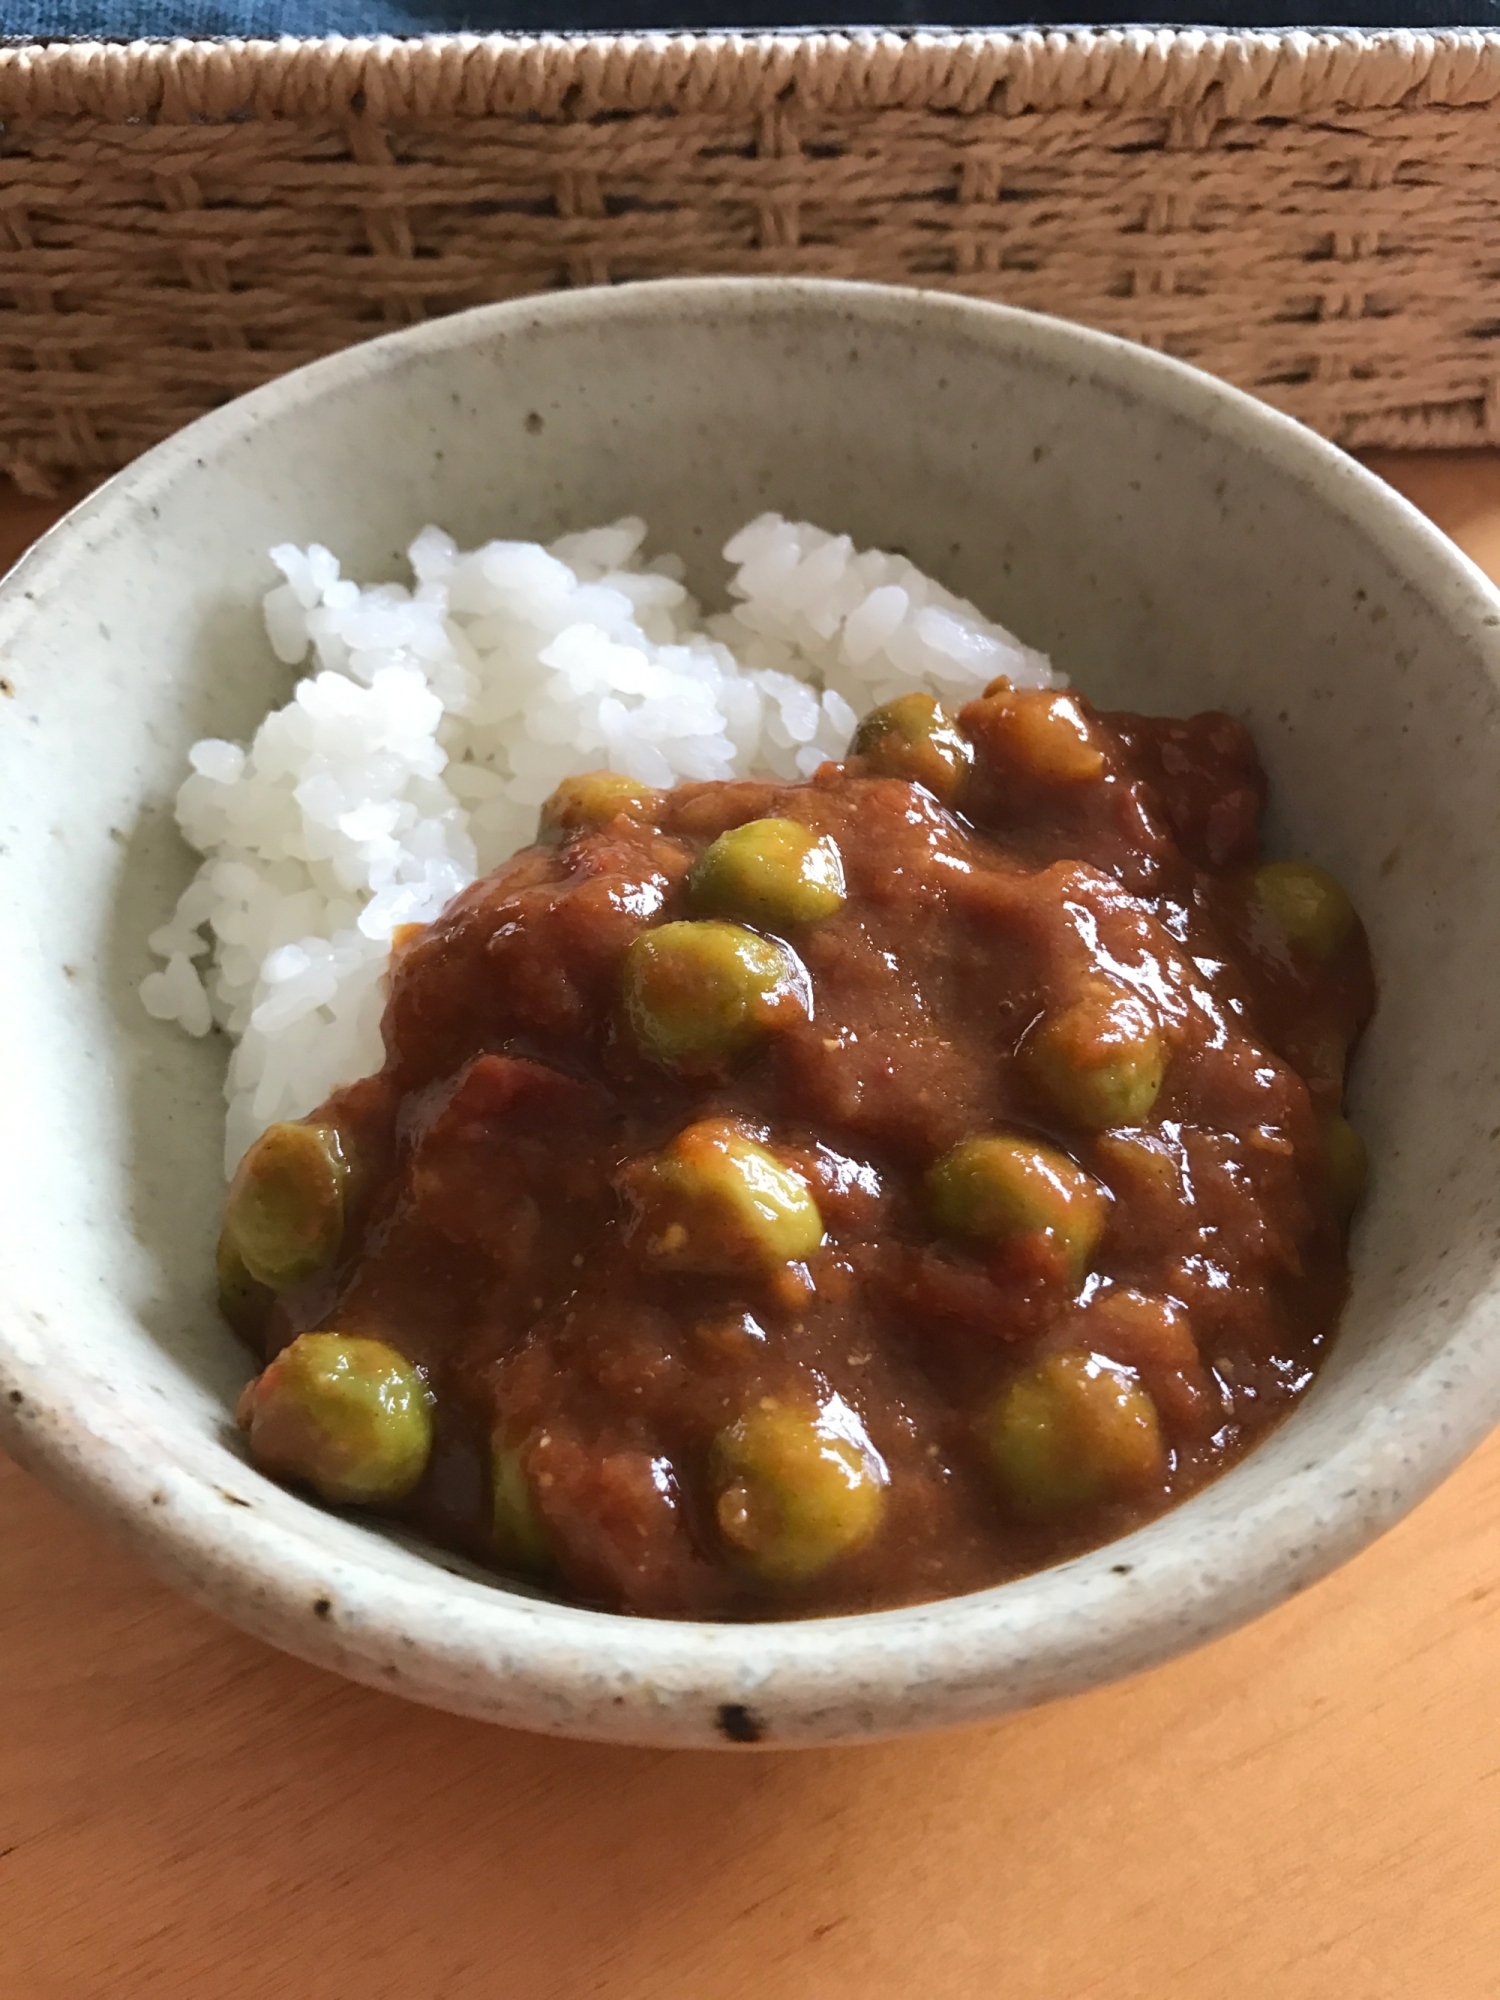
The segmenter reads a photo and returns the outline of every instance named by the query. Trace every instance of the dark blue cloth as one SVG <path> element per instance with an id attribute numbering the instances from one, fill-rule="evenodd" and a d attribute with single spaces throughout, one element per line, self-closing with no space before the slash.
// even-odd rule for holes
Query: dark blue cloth
<path id="1" fill-rule="evenodd" d="M 878 5 L 820 4 L 809 22 L 809 0 L 0 0 L 0 33 L 5 40 L 112 39 L 171 36 L 412 35 L 449 31 L 618 31 L 660 29 L 761 29 L 807 27 L 988 27 L 1079 25 L 1078 0 L 1048 10 L 1024 0 L 1007 12 L 1002 0 L 878 0 Z M 1187 19 L 1186 25 L 1237 28 L 1315 27 L 1500 27 L 1500 0 L 1236 0 Z M 1083 25 L 1120 25 L 1140 21 L 1139 6 L 1107 0 L 1084 17 Z"/>

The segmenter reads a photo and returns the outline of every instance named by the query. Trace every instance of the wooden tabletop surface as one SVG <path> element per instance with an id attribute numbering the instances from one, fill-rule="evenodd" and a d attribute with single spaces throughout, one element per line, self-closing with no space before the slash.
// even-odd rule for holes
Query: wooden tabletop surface
<path id="1" fill-rule="evenodd" d="M 0 1988 L 4 2000 L 900 2000 L 1486 2000 L 1500 1994 L 1500 1435 L 1397 1530 L 1332 1578 L 1241 1633 L 1129 1683 L 959 1734 L 835 1752 L 716 1754 L 617 1750 L 528 1738 L 420 1710 L 284 1658 L 183 1603 L 15 1468 L 0 1460 Z M 1382 460 L 1379 467 L 1500 576 L 1500 453 Z M 56 509 L 0 496 L 0 564 L 14 557 Z"/>

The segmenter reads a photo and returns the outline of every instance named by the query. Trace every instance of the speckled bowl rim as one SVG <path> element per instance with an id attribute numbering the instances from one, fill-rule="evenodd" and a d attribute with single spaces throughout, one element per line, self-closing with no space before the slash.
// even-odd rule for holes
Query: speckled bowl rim
<path id="1" fill-rule="evenodd" d="M 112 1407 L 106 1384 L 49 1368 L 9 1298 L 0 1298 L 0 1434 L 14 1455 L 57 1490 L 115 1527 L 160 1574 L 235 1624 L 314 1663 L 459 1713 L 565 1735 L 664 1744 L 843 1742 L 980 1719 L 1142 1669 L 1257 1615 L 1347 1560 L 1431 1490 L 1500 1419 L 1500 1358 L 1470 1325 L 1440 1349 L 1398 1403 L 1368 1411 L 1333 1452 L 1294 1470 L 1205 1550 L 1173 1532 L 1174 1514 L 1111 1546 L 1109 1563 L 1085 1557 L 992 1590 L 910 1609 L 780 1624 L 732 1626 L 627 1619 L 514 1595 L 438 1569 L 416 1581 L 369 1570 L 228 1495 L 221 1484 L 167 1463 Z M 944 294 L 822 280 L 694 279 L 564 293 L 486 307 L 390 334 L 288 374 L 194 423 L 108 481 L 53 528 L 0 586 L 0 624 L 19 593 L 40 593 L 80 539 L 145 510 L 190 461 L 210 458 L 269 418 L 309 406 L 330 389 L 506 332 L 661 314 L 738 313 L 803 301 L 810 309 L 949 330 L 1085 374 L 1229 439 L 1295 478 L 1356 527 L 1452 628 L 1473 635 L 1494 624 L 1500 599 L 1477 569 L 1410 505 L 1334 447 L 1256 400 L 1161 355 L 1062 321 Z"/>

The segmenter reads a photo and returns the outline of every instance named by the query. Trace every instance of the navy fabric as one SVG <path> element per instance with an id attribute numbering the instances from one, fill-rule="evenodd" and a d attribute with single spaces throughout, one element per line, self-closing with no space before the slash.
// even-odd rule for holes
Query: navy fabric
<path id="1" fill-rule="evenodd" d="M 761 29 L 807 27 L 990 27 L 1079 25 L 1078 0 L 1048 10 L 1026 0 L 1007 12 L 1002 0 L 878 0 L 877 7 L 819 3 L 810 22 L 808 0 L 607 0 L 0 0 L 0 34 L 5 40 L 106 39 L 177 36 L 414 35 L 447 31 L 619 31 L 661 29 Z M 1500 0 L 1239 0 L 1177 24 L 1237 28 L 1322 27 L 1500 27 Z M 1083 25 L 1121 25 L 1140 21 L 1139 6 L 1104 2 L 1087 16 Z"/>

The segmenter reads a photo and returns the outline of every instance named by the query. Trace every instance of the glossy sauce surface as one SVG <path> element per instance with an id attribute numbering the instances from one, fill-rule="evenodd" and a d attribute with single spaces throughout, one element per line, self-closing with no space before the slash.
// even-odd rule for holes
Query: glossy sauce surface
<path id="1" fill-rule="evenodd" d="M 855 756 L 803 784 L 687 784 L 528 850 L 466 892 L 394 956 L 382 1073 L 336 1095 L 312 1122 L 336 1129 L 352 1167 L 341 1244 L 328 1268 L 236 1313 L 267 1361 L 310 1328 L 380 1339 L 417 1367 L 431 1402 L 433 1441 L 424 1476 L 394 1510 L 469 1555 L 591 1605 L 657 1616 L 751 1618 L 870 1608 L 970 1591 L 1106 1539 L 1173 1504 L 1240 1455 L 1305 1389 L 1334 1332 L 1345 1289 L 1345 1192 L 1334 1159 L 1346 1063 L 1373 1004 L 1373 976 L 1357 920 L 1314 947 L 1279 921 L 1255 874 L 1264 783 L 1250 738 L 1228 717 L 1097 716 L 1080 699 L 997 689 L 958 718 L 974 760 L 954 805 Z M 703 917 L 688 887 L 702 855 L 726 829 L 791 820 L 837 848 L 845 900 L 829 914 L 784 928 L 797 987 L 732 1057 L 677 1062 L 647 1048 L 625 998 L 626 956 L 644 932 Z M 821 1226 L 813 1248 L 786 1260 L 695 1257 L 658 1215 L 659 1167 L 680 1133 L 701 1126 L 744 1136 L 811 1194 Z M 814 1412 L 826 1474 L 880 1490 L 833 1555 L 753 1562 L 736 1471 L 765 1412 Z M 1050 1229 L 967 1234 L 935 1168 L 993 1134 L 1040 1144 L 1086 1190 L 1087 1242 Z M 1036 1485 L 1035 1407 L 1056 1360 L 1119 1388 L 1104 1417 L 1131 1430 L 1118 1477 Z M 1070 1059 L 1080 1017 L 1108 1037 L 1147 1035 L 1160 1063 L 1128 1117 L 1111 1122 L 1071 1095 L 1056 1052 Z"/>

